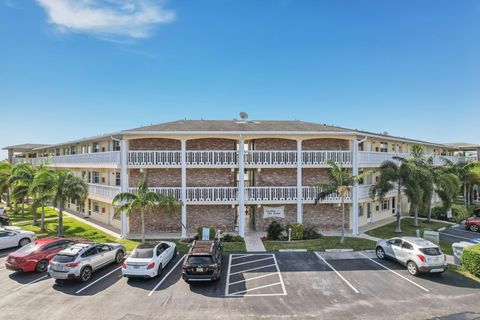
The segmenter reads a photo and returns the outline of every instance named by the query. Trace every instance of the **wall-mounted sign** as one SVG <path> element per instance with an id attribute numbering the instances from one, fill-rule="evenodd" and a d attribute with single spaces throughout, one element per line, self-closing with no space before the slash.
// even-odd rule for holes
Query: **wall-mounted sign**
<path id="1" fill-rule="evenodd" d="M 263 218 L 283 218 L 285 217 L 284 210 L 284 206 L 278 207 L 268 207 L 264 206 L 263 209 L 264 213 L 263 214 Z"/>
<path id="2" fill-rule="evenodd" d="M 204 227 L 202 229 L 202 240 L 210 240 L 210 228 Z"/>

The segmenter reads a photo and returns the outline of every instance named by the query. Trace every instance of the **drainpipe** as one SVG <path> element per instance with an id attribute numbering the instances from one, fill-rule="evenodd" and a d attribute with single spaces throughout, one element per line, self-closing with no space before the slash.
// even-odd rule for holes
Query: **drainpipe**
<path id="1" fill-rule="evenodd" d="M 359 235 L 359 205 L 359 196 L 358 198 L 359 189 L 358 182 L 355 182 L 352 191 L 352 235 L 356 236 Z M 358 176 L 359 172 L 359 144 L 367 140 L 367 135 L 363 139 L 359 140 L 353 140 L 352 161 L 352 176 Z"/>

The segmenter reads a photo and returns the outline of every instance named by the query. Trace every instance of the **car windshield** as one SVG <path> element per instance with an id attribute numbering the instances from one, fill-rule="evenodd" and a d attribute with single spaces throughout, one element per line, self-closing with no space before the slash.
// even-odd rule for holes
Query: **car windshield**
<path id="1" fill-rule="evenodd" d="M 213 258 L 210 256 L 190 256 L 187 261 L 188 261 L 189 264 L 194 265 L 208 265 L 213 264 Z"/>
<path id="2" fill-rule="evenodd" d="M 431 247 L 433 248 L 421 248 L 420 251 L 426 255 L 434 256 L 441 255 L 439 248 Z"/>
<path id="3" fill-rule="evenodd" d="M 152 258 L 154 253 L 153 248 L 146 248 L 142 249 L 138 248 L 136 249 L 135 249 L 131 256 L 133 258 Z"/>
<path id="4" fill-rule="evenodd" d="M 57 254 L 53 259 L 54 262 L 62 263 L 66 263 L 73 262 L 77 257 L 77 255 L 61 255 Z"/>
<path id="5" fill-rule="evenodd" d="M 16 253 L 24 255 L 30 254 L 38 250 L 38 246 L 33 243 L 31 243 L 29 244 L 24 246 L 17 250 Z"/>

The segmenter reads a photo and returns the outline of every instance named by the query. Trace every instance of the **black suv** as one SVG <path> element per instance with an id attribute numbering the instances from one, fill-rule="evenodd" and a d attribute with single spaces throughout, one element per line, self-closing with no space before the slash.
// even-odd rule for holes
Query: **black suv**
<path id="1" fill-rule="evenodd" d="M 223 247 L 219 241 L 203 241 L 195 240 L 193 243 L 187 254 L 186 258 L 183 264 L 182 273 L 182 277 L 186 282 L 195 281 L 210 281 L 219 280 L 221 276 L 222 255 Z"/>

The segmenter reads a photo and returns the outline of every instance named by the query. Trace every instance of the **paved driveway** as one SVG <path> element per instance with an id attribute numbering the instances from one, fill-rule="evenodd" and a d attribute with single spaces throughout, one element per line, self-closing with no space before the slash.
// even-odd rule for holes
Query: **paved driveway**
<path id="1" fill-rule="evenodd" d="M 391 261 L 380 261 L 370 252 L 340 253 L 306 253 L 225 254 L 222 279 L 216 282 L 187 284 L 181 278 L 181 264 L 183 256 L 179 255 L 169 264 L 161 277 L 149 280 L 122 278 L 119 265 L 111 265 L 97 272 L 89 282 L 84 284 L 68 282 L 59 284 L 42 274 L 18 274 L 0 268 L 0 307 L 2 319 L 193 319 L 205 318 L 212 319 L 379 319 L 475 319 L 480 317 L 480 284 L 450 272 L 440 275 L 410 276 L 404 268 Z M 4 253 L 0 253 L 0 267 L 4 262 Z"/>
<path id="2" fill-rule="evenodd" d="M 478 232 L 474 232 L 466 230 L 463 224 L 458 224 L 460 225 L 456 225 L 448 227 L 444 230 L 440 232 L 440 239 L 443 240 L 450 242 L 450 243 L 463 241 L 467 241 L 467 242 L 474 238 L 480 238 L 480 233 Z"/>

